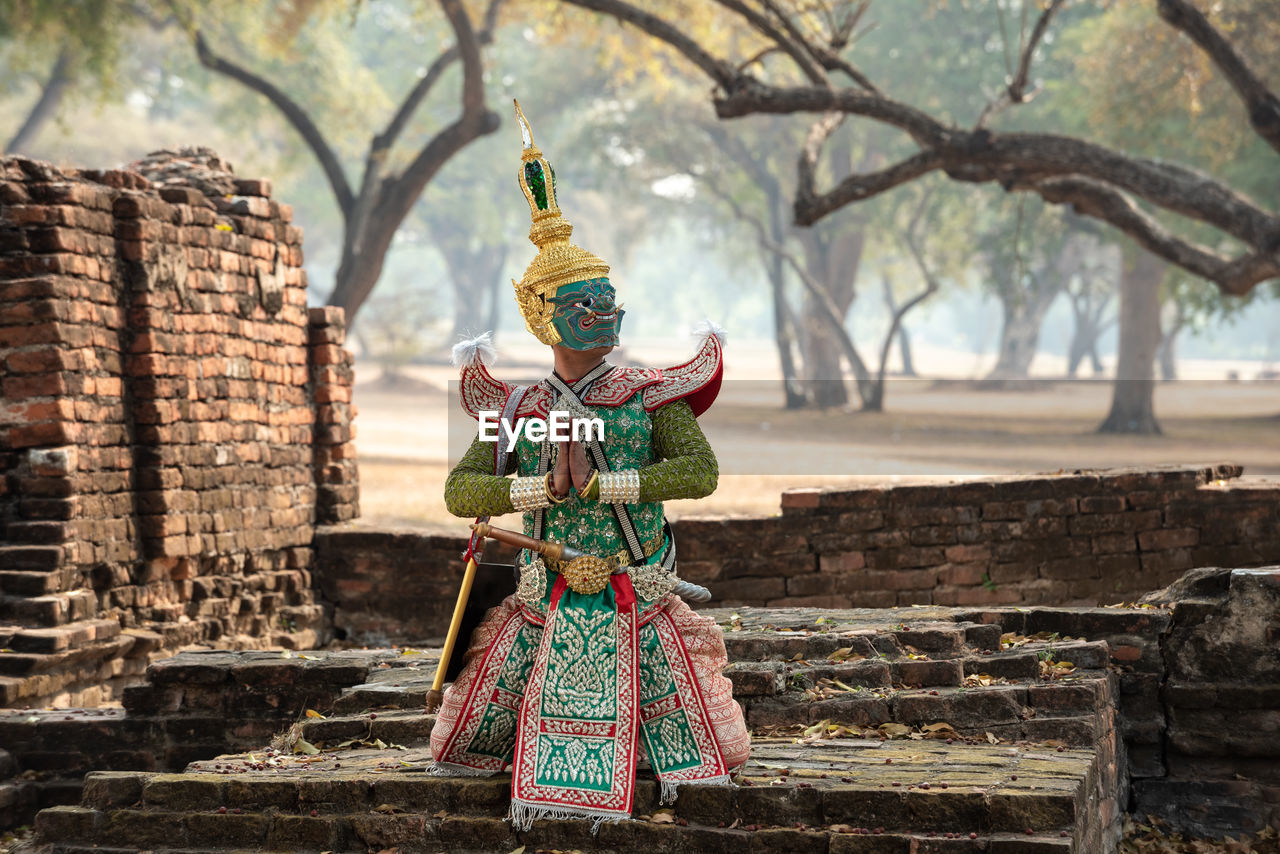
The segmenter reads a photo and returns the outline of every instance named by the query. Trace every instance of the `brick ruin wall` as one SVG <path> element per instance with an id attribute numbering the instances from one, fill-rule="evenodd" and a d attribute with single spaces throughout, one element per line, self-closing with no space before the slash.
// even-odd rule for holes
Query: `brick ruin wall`
<path id="1" fill-rule="evenodd" d="M 125 685 L 140 680 L 148 662 L 187 646 L 308 648 L 327 640 L 328 630 L 312 590 L 314 526 L 351 519 L 357 513 L 351 396 L 352 371 L 340 309 L 307 309 L 300 229 L 290 223 L 292 209 L 271 199 L 269 183 L 204 169 L 204 179 L 184 187 L 182 162 L 162 164 L 156 184 L 136 172 L 61 170 L 22 158 L 0 159 L 0 649 L 0 705 L 93 705 L 117 698 Z"/>
<path id="2" fill-rule="evenodd" d="M 925 604 L 954 606 L 1107 604 L 1126 601 L 1169 584 L 1189 568 L 1211 566 L 1249 567 L 1280 563 L 1280 482 L 1240 479 L 1240 466 L 1226 465 L 996 478 L 949 484 L 860 489 L 797 489 L 782 494 L 782 515 L 768 518 L 682 519 L 674 524 L 681 576 L 709 587 L 717 605 L 848 608 Z M 444 635 L 461 578 L 463 537 L 412 532 L 326 528 L 318 532 L 315 582 L 340 636 L 362 643 L 419 642 Z"/>

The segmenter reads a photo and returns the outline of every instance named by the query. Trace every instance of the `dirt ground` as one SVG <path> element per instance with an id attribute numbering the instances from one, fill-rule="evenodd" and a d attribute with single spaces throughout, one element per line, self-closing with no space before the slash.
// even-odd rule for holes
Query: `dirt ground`
<path id="1" fill-rule="evenodd" d="M 1280 382 L 1248 380 L 1194 379 L 1159 384 L 1155 405 L 1164 433 L 1155 437 L 1103 436 L 1094 432 L 1110 406 L 1111 383 L 1036 381 L 1001 390 L 983 389 L 961 377 L 890 381 L 885 413 L 844 410 L 787 412 L 781 408 L 779 387 L 766 358 L 745 358 L 729 371 L 718 403 L 700 421 L 722 464 L 719 489 L 705 500 L 669 502 L 668 515 L 777 514 L 781 490 L 789 487 L 953 480 L 968 477 L 1139 465 L 1233 462 L 1245 465 L 1246 476 L 1280 476 Z M 412 368 L 404 385 L 388 388 L 379 378 L 376 366 L 358 364 L 355 399 L 362 516 L 360 524 L 462 531 L 466 521 L 448 515 L 441 493 L 448 467 L 474 435 L 474 423 L 462 413 L 447 384 L 457 376 L 450 366 Z M 519 383 L 535 380 L 547 369 L 538 364 L 540 353 L 533 351 L 493 367 L 496 376 Z M 681 359 L 673 352 L 655 352 L 636 359 L 651 364 L 671 364 Z M 1216 372 L 1200 364 L 1191 375 L 1213 376 Z M 748 357 L 762 348 L 747 348 Z"/>

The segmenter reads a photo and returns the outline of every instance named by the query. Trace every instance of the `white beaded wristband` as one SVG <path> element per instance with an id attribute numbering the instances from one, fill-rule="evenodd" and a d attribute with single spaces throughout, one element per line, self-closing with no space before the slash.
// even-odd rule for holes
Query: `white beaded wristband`
<path id="1" fill-rule="evenodd" d="M 546 493 L 545 476 L 530 476 L 528 477 L 518 477 L 512 480 L 510 487 L 510 499 L 514 509 L 523 512 L 548 507 L 552 504 Z"/>
<path id="2" fill-rule="evenodd" d="M 599 492 L 599 501 L 608 504 L 630 504 L 639 502 L 640 488 L 640 483 L 638 471 L 633 469 L 614 472 L 602 472 L 598 474 Z"/>

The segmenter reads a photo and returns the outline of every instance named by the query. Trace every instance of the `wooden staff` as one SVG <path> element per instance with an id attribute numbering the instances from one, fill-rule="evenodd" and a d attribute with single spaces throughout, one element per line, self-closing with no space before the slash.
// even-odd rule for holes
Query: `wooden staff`
<path id="1" fill-rule="evenodd" d="M 471 526 L 475 536 L 492 539 L 535 552 L 552 561 L 569 560 L 584 556 L 582 552 L 561 544 L 532 538 L 510 530 L 495 527 L 485 522 L 477 522 Z"/>
<path id="2" fill-rule="evenodd" d="M 462 620 L 474 581 L 477 569 L 476 551 L 477 539 L 482 545 L 483 537 L 477 533 L 473 533 L 465 556 L 466 562 L 463 578 L 453 614 L 432 686 L 425 698 L 425 710 L 429 713 L 438 709 L 442 703 L 443 687 L 448 667 L 459 632 Z"/>

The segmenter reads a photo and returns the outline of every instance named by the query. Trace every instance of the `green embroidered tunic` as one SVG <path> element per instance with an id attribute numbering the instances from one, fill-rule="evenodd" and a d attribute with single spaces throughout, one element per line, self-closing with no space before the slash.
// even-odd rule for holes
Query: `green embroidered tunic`
<path id="1" fill-rule="evenodd" d="M 638 469 L 640 482 L 640 502 L 629 507 L 642 544 L 661 535 L 663 522 L 662 500 L 704 497 L 714 491 L 718 478 L 718 463 L 688 404 L 683 399 L 661 406 L 652 413 L 645 411 L 639 391 L 620 406 L 587 408 L 591 415 L 604 421 L 604 450 L 614 470 Z M 514 511 L 509 495 L 510 480 L 493 475 L 494 446 L 477 438 L 445 482 L 445 501 L 450 512 L 459 516 L 501 515 Z M 546 508 L 545 538 L 604 558 L 625 549 L 625 540 L 609 505 L 583 499 L 574 491 L 564 503 Z M 542 444 L 530 441 L 521 431 L 507 470 L 528 477 L 536 474 Z M 524 513 L 525 533 L 531 535 L 533 513 Z M 553 445 L 552 466 L 558 447 Z"/>

